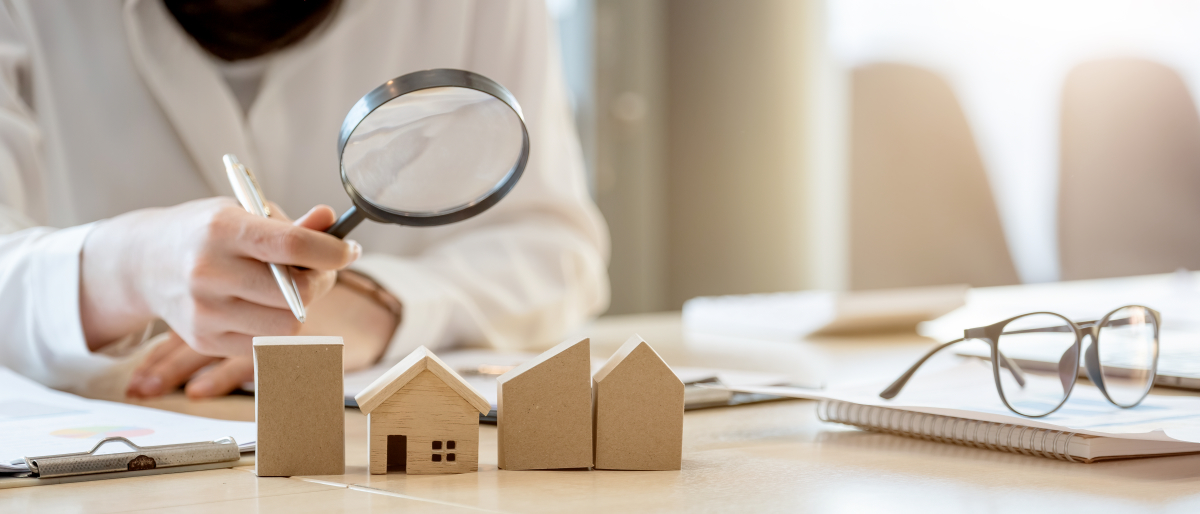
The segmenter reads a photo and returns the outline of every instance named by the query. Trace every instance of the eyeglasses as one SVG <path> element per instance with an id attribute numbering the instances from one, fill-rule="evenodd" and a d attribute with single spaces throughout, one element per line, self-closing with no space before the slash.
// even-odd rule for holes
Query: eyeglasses
<path id="1" fill-rule="evenodd" d="M 1043 417 L 1056 411 L 1065 403 L 1076 382 L 1084 336 L 1090 337 L 1091 343 L 1082 353 L 1086 375 L 1112 404 L 1125 408 L 1136 407 L 1147 395 L 1156 377 L 1159 349 L 1160 312 L 1143 306 L 1131 305 L 1116 309 L 1097 321 L 1074 322 L 1056 313 L 1037 312 L 1014 317 L 988 326 L 964 330 L 963 338 L 939 345 L 921 358 L 892 384 L 879 395 L 886 399 L 894 398 L 922 364 L 941 350 L 966 340 L 980 340 L 990 345 L 990 357 L 997 390 L 1002 400 L 1009 409 L 1022 416 Z M 1037 376 L 1025 371 L 1020 365 L 1057 358 L 1056 377 Z"/>

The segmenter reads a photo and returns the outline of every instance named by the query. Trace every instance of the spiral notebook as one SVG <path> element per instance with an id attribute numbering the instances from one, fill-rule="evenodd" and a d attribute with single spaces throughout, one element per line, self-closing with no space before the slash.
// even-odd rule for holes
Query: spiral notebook
<path id="1" fill-rule="evenodd" d="M 1108 403 L 1094 386 L 1081 383 L 1076 385 L 1069 400 L 1055 413 L 1043 418 L 1024 418 L 1009 411 L 999 400 L 988 365 L 972 360 L 944 371 L 914 378 L 903 392 L 892 401 L 877 396 L 889 383 L 827 391 L 810 390 L 790 387 L 747 387 L 729 388 L 736 391 L 819 400 L 818 415 L 822 420 L 850 425 L 864 429 L 947 443 L 1075 462 L 1089 463 L 1101 460 L 1200 453 L 1200 397 L 1152 395 L 1136 408 L 1122 409 Z M 1031 381 L 1043 377 L 1028 376 Z"/>

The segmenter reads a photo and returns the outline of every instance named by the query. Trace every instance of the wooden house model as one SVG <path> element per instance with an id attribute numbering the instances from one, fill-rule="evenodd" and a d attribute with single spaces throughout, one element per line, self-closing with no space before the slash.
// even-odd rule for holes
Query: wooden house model
<path id="1" fill-rule="evenodd" d="M 498 398 L 498 465 L 501 470 L 534 470 L 590 468 L 593 462 L 592 437 L 592 395 L 589 339 L 562 343 L 497 378 Z"/>
<path id="2" fill-rule="evenodd" d="M 633 335 L 593 377 L 594 469 L 623 470 L 681 470 L 684 403 L 684 385 L 681 381 L 653 349 L 639 335 Z"/>
<path id="3" fill-rule="evenodd" d="M 385 474 L 389 471 L 403 471 L 409 474 L 445 474 L 473 472 L 478 469 L 479 435 L 479 415 L 490 412 L 489 402 L 435 355 L 423 346 L 418 348 L 355 397 L 361 411 L 368 416 L 369 469 L 371 474 Z"/>

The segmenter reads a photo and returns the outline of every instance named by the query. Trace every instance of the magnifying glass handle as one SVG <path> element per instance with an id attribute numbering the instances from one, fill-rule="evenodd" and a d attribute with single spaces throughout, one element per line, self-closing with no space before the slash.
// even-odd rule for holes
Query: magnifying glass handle
<path id="1" fill-rule="evenodd" d="M 364 220 L 364 216 L 355 206 L 351 206 L 333 225 L 326 230 L 327 233 L 342 239 Z"/>

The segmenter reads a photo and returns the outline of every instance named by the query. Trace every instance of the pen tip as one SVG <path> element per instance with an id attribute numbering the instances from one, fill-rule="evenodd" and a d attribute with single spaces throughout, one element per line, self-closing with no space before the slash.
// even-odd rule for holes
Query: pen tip
<path id="1" fill-rule="evenodd" d="M 302 315 L 301 316 L 297 316 L 297 318 L 301 323 L 305 323 L 306 319 L 306 316 Z"/>

